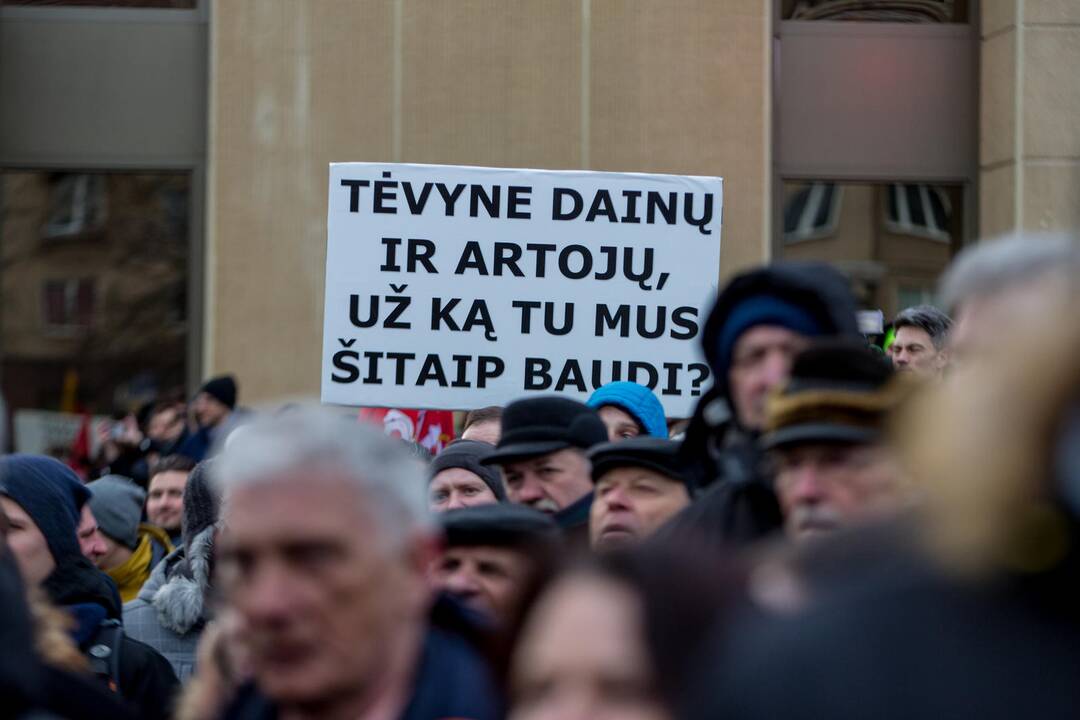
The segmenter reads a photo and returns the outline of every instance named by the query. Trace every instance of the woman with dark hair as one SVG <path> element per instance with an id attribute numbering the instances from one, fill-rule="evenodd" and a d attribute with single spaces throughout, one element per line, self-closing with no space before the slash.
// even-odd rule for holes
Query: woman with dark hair
<path id="1" fill-rule="evenodd" d="M 633 554 L 612 553 L 566 569 L 547 585 L 526 614 L 509 672 L 510 720 L 577 719 L 670 720 L 683 700 L 684 689 L 696 673 L 698 657 L 714 634 L 711 630 L 727 617 L 738 584 L 735 570 L 703 566 L 687 548 L 651 547 Z"/>

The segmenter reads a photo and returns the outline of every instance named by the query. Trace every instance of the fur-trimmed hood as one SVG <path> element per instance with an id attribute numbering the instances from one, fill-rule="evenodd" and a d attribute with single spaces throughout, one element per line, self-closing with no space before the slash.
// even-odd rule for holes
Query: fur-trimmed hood
<path id="1" fill-rule="evenodd" d="M 155 608 L 157 619 L 163 627 L 181 635 L 191 631 L 207 619 L 206 608 L 206 597 L 210 589 L 211 567 L 215 526 L 206 527 L 192 539 L 187 549 L 178 549 L 165 558 L 154 570 L 150 578 L 137 597 Z"/>

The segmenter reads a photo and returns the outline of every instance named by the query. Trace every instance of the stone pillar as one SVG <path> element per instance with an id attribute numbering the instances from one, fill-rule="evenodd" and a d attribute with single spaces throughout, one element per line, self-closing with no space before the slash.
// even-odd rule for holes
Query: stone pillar
<path id="1" fill-rule="evenodd" d="M 1080 230 L 1080 102 L 1080 4 L 1074 0 L 988 0 L 983 4 L 981 36 L 980 211 L 979 237 L 985 238 L 1016 230 Z"/>

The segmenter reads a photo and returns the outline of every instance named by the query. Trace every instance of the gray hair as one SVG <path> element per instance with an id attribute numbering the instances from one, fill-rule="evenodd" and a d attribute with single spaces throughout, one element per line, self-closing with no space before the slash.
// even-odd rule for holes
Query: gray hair
<path id="1" fill-rule="evenodd" d="M 413 532 L 431 527 L 432 523 L 427 500 L 427 479 L 424 467 L 413 458 L 400 442 L 337 411 L 311 405 L 292 407 L 285 412 L 262 416 L 235 431 L 212 467 L 213 475 L 224 491 L 226 507 L 230 489 L 268 482 L 281 482 L 284 475 L 290 471 L 329 467 L 343 472 L 391 545 L 395 545 Z"/>
<path id="2" fill-rule="evenodd" d="M 1051 272 L 1062 275 L 1070 281 L 1080 267 L 1080 247 L 1076 235 L 1068 233 L 1017 233 L 974 245 L 960 253 L 942 277 L 939 287 L 939 298 L 942 306 L 955 313 L 958 306 L 970 299 L 997 293 L 1036 279 Z"/>
<path id="3" fill-rule="evenodd" d="M 907 308 L 898 313 L 893 322 L 894 329 L 898 330 L 903 327 L 914 327 L 924 330 L 929 336 L 935 348 L 939 350 L 944 346 L 952 322 L 948 315 L 932 305 L 920 305 Z"/>

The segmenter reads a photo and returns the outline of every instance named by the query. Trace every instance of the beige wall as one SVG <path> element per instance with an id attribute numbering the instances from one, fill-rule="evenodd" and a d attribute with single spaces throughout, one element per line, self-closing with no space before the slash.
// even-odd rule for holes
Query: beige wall
<path id="1" fill-rule="evenodd" d="M 982 36 L 980 178 L 980 232 L 983 238 L 1014 230 L 1080 230 L 1080 126 L 1075 119 L 1080 115 L 1080 4 L 1074 0 L 988 0 L 982 5 Z"/>
<path id="2" fill-rule="evenodd" d="M 205 373 L 237 372 L 244 403 L 318 390 L 325 241 L 327 164 L 332 161 L 394 161 L 707 174 L 726 177 L 721 274 L 764 260 L 768 244 L 769 90 L 769 3 L 758 0 L 458 0 L 450 3 L 431 0 L 231 0 L 212 4 L 209 129 Z"/>

